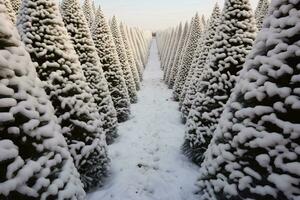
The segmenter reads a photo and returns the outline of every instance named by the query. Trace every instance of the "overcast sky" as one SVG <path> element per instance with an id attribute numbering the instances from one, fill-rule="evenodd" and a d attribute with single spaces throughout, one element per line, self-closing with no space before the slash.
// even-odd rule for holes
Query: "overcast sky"
<path id="1" fill-rule="evenodd" d="M 108 18 L 115 14 L 116 16 L 127 24 L 131 26 L 138 26 L 144 29 L 155 31 L 173 26 L 177 24 L 181 21 L 185 21 L 190 19 L 197 11 L 199 14 L 203 14 L 208 17 L 212 11 L 214 5 L 217 1 L 220 5 L 222 7 L 224 3 L 224 0 L 95 0 L 96 5 L 100 5 Z M 253 7 L 256 7 L 258 0 L 250 0 Z"/>

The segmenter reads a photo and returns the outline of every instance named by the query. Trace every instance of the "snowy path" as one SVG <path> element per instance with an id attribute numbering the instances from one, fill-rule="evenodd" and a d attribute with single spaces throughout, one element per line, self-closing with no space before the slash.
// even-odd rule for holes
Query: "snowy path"
<path id="1" fill-rule="evenodd" d="M 197 167 L 189 162 L 180 152 L 180 147 L 183 141 L 184 127 L 180 122 L 180 114 L 178 110 L 178 104 L 171 100 L 171 92 L 161 79 L 163 75 L 160 66 L 156 44 L 154 40 L 151 49 L 149 62 L 146 68 L 142 89 L 139 93 L 139 103 L 132 106 L 132 119 L 120 125 L 119 131 L 120 137 L 113 145 L 109 146 L 109 152 L 112 163 L 112 175 L 104 187 L 97 191 L 89 195 L 89 200 L 196 200 L 197 198 L 193 193 L 196 189 L 194 184 L 198 175 Z"/>

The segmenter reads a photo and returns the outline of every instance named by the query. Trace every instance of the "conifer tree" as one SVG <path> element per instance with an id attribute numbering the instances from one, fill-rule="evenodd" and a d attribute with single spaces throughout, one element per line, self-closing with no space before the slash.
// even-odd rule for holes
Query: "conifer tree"
<path id="1" fill-rule="evenodd" d="M 255 16 L 258 30 L 259 28 L 259 31 L 262 27 L 263 21 L 266 16 L 268 13 L 269 4 L 269 0 L 259 0 L 258 5 L 255 11 Z"/>
<path id="2" fill-rule="evenodd" d="M 133 74 L 129 65 L 127 56 L 123 40 L 122 39 L 122 38 L 119 26 L 115 16 L 112 18 L 111 25 L 111 29 L 114 40 L 116 47 L 119 59 L 121 63 L 122 68 L 126 84 L 131 103 L 137 103 L 137 93 L 133 76 Z"/>
<path id="3" fill-rule="evenodd" d="M 52 106 L 37 76 L 34 65 L 29 55 L 26 51 L 22 43 L 15 27 L 10 20 L 3 1 L 0 1 L 0 58 L 1 62 L 0 69 L 0 114 L 1 118 L 0 127 L 1 131 L 0 138 L 0 199 L 10 199 L 14 200 L 29 199 L 33 200 L 46 199 L 72 199 L 81 200 L 85 199 L 85 193 L 83 189 L 83 185 L 79 178 L 79 174 L 75 167 L 59 125 Z"/>
<path id="4" fill-rule="evenodd" d="M 91 1 L 92 0 L 84 0 L 84 2 L 82 8 L 83 11 L 86 19 L 90 28 L 92 28 L 95 18 L 95 15 L 93 5 Z"/>
<path id="5" fill-rule="evenodd" d="M 11 21 L 14 23 L 16 22 L 16 14 L 13 8 L 10 0 L 3 0 L 4 4 L 6 7 L 6 11 Z"/>
<path id="6" fill-rule="evenodd" d="M 20 9 L 21 0 L 10 0 L 11 2 L 12 7 L 16 14 L 17 12 L 18 14 L 19 7 Z"/>
<path id="7" fill-rule="evenodd" d="M 136 51 L 135 44 L 135 40 L 131 33 L 131 28 L 130 28 L 126 26 L 126 33 L 128 37 L 130 46 L 131 46 L 132 51 L 134 60 L 136 64 L 137 69 L 139 74 L 139 77 L 140 83 L 143 79 L 143 71 L 144 71 L 142 62 L 139 60 L 138 56 L 138 52 Z"/>
<path id="8" fill-rule="evenodd" d="M 92 35 L 100 60 L 105 77 L 108 83 L 109 90 L 114 104 L 114 106 L 117 112 L 118 121 L 123 122 L 129 119 L 130 111 L 130 101 L 125 81 L 122 68 L 117 53 L 116 47 L 113 41 L 113 38 L 110 29 L 102 11 L 100 7 L 97 11 L 94 25 Z"/>
<path id="9" fill-rule="evenodd" d="M 184 152 L 197 164 L 201 163 L 203 159 L 203 154 L 206 150 L 211 140 L 214 131 L 219 120 L 221 114 L 235 84 L 236 77 L 244 64 L 246 56 L 252 48 L 253 43 L 256 33 L 256 29 L 254 16 L 253 16 L 249 0 L 226 0 L 222 15 L 220 19 L 222 23 L 217 28 L 217 33 L 208 61 L 205 65 L 201 78 L 198 82 L 196 99 L 193 102 L 187 121 L 185 140 L 183 147 Z"/>
<path id="10" fill-rule="evenodd" d="M 300 144 L 299 118 L 300 110 L 299 78 L 300 72 L 299 66 L 300 58 L 299 50 L 300 22 L 299 12 L 300 2 L 291 0 L 282 0 L 280 1 L 272 1 L 269 14 L 264 23 L 263 31 L 259 33 L 253 49 L 248 58 L 223 114 L 210 146 L 205 154 L 205 159 L 201 167 L 199 183 L 201 196 L 200 200 L 217 199 L 228 199 L 241 200 L 246 199 L 267 200 L 295 200 L 300 198 L 300 154 L 299 150 Z"/>
<path id="11" fill-rule="evenodd" d="M 182 28 L 182 23 L 180 23 L 175 40 L 175 42 L 173 48 L 172 56 L 169 62 L 168 67 L 166 74 L 165 80 L 167 84 L 168 84 L 171 72 L 176 59 L 176 54 L 179 47 L 180 39 L 182 35 L 183 27 Z"/>
<path id="12" fill-rule="evenodd" d="M 19 14 L 18 21 L 18 28 L 27 50 L 30 54 L 32 59 L 36 64 L 39 77 L 43 82 L 44 88 L 52 103 L 55 109 L 55 113 L 58 118 L 63 130 L 63 133 L 67 141 L 70 152 L 74 159 L 75 164 L 81 176 L 81 180 L 84 184 L 84 186 L 87 191 L 102 184 L 102 181 L 107 172 L 109 159 L 107 157 L 105 135 L 102 129 L 103 123 L 102 119 L 98 112 L 98 106 L 93 102 L 95 101 L 92 95 L 92 91 L 87 84 L 77 56 L 62 20 L 57 2 L 53 0 L 23 0 Z"/>
<path id="13" fill-rule="evenodd" d="M 68 32 L 71 39 L 76 52 L 79 57 L 79 60 L 83 70 L 87 82 L 92 90 L 92 94 L 98 107 L 99 112 L 103 120 L 103 129 L 105 133 L 107 143 L 111 144 L 117 135 L 117 115 L 108 89 L 108 85 L 103 72 L 101 63 L 87 23 L 85 19 L 78 0 L 63 0 L 61 8 L 62 8 L 62 16 Z"/>
<path id="14" fill-rule="evenodd" d="M 123 24 L 121 22 L 120 26 L 120 30 L 123 42 L 124 42 L 125 51 L 128 59 L 128 63 L 131 68 L 131 69 L 133 76 L 136 88 L 136 90 L 140 90 L 140 82 L 139 73 L 137 67 L 137 66 L 134 59 L 133 54 L 131 47 L 129 43 L 129 37 L 127 35 L 126 30 Z"/>
<path id="15" fill-rule="evenodd" d="M 201 77 L 206 60 L 208 59 L 208 55 L 214 42 L 214 40 L 216 33 L 216 29 L 219 25 L 220 19 L 219 21 L 220 15 L 220 9 L 218 5 L 219 4 L 216 4 L 213 11 L 209 24 L 208 24 L 202 39 L 199 41 L 198 46 L 197 52 L 195 53 L 193 62 L 191 68 L 191 69 L 195 69 L 188 75 L 192 77 L 187 78 L 185 85 L 185 87 L 181 96 L 183 102 L 181 108 L 182 116 L 182 120 L 185 122 L 187 118 L 196 95 L 198 82 L 201 81 Z"/>
<path id="16" fill-rule="evenodd" d="M 169 81 L 168 79 L 169 88 L 172 89 L 174 85 L 177 73 L 178 73 L 178 69 L 180 64 L 182 55 L 184 51 L 184 47 L 187 36 L 188 38 L 189 27 L 188 22 L 187 22 L 184 27 L 183 32 L 181 36 L 179 46 L 177 50 L 173 66 L 171 67 Z"/>
<path id="17" fill-rule="evenodd" d="M 187 76 L 192 62 L 194 53 L 197 47 L 197 44 L 200 37 L 201 36 L 202 28 L 201 22 L 198 14 L 196 14 L 196 15 L 191 26 L 191 30 L 184 55 L 180 65 L 179 68 L 178 74 L 177 74 L 174 86 L 174 90 L 173 94 L 174 100 L 178 101 L 180 97 Z"/>

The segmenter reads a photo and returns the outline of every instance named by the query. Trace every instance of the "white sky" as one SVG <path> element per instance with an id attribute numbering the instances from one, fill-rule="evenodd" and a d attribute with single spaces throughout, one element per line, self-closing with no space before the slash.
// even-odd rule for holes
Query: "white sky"
<path id="1" fill-rule="evenodd" d="M 151 30 L 153 31 L 167 28 L 179 24 L 180 21 L 184 22 L 191 19 L 197 11 L 199 14 L 203 14 L 207 17 L 209 17 L 215 3 L 218 2 L 221 7 L 223 6 L 225 0 L 95 0 L 97 6 L 100 4 L 107 18 L 109 18 L 115 15 L 119 18 L 118 19 L 123 21 L 127 24 L 131 26 L 137 26 L 147 30 Z M 257 4 L 258 0 L 250 0 L 253 8 L 255 8 Z"/>

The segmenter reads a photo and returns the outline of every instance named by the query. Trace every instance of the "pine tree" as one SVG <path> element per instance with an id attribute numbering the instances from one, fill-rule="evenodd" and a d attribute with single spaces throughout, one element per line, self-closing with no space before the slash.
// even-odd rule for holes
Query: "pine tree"
<path id="1" fill-rule="evenodd" d="M 129 43 L 129 37 L 127 36 L 126 29 L 122 23 L 120 25 L 120 30 L 123 42 L 124 42 L 125 51 L 128 59 L 128 63 L 131 68 L 131 69 L 133 76 L 135 82 L 136 90 L 140 90 L 140 81 L 139 74 L 136 63 L 134 59 L 131 47 Z"/>
<path id="2" fill-rule="evenodd" d="M 111 32 L 106 20 L 100 7 L 98 8 L 96 16 L 92 36 L 101 62 L 105 77 L 108 83 L 109 89 L 115 108 L 117 112 L 118 121 L 123 122 L 129 119 L 130 111 L 130 101 L 125 81 L 122 68 L 117 53 L 115 44 L 114 44 Z"/>
<path id="3" fill-rule="evenodd" d="M 107 172 L 109 159 L 107 157 L 105 138 L 104 132 L 101 128 L 103 122 L 98 112 L 98 107 L 94 102 L 92 91 L 87 84 L 77 56 L 62 20 L 58 5 L 55 0 L 23 0 L 20 11 L 18 21 L 18 26 L 21 37 L 32 59 L 36 63 L 38 76 L 43 82 L 44 88 L 52 103 L 55 109 L 55 113 L 58 118 L 61 125 L 68 144 L 69 149 L 74 159 L 75 164 L 81 176 L 82 181 L 86 190 L 90 190 L 92 188 L 102 184 L 102 181 Z"/>
<path id="4" fill-rule="evenodd" d="M 255 20 L 253 16 L 249 0 L 226 0 L 221 19 L 221 24 L 217 29 L 217 33 L 208 61 L 204 67 L 201 78 L 198 82 L 196 99 L 193 102 L 187 121 L 185 139 L 183 147 L 184 152 L 197 164 L 201 163 L 203 159 L 203 154 L 206 150 L 211 140 L 214 131 L 219 120 L 221 114 L 235 84 L 236 77 L 244 64 L 246 56 L 252 48 L 253 43 L 256 33 Z"/>
<path id="5" fill-rule="evenodd" d="M 181 96 L 183 102 L 181 108 L 182 115 L 182 119 L 185 123 L 187 117 L 189 113 L 196 94 L 198 82 L 200 82 L 203 69 L 207 59 L 208 59 L 208 55 L 214 42 L 214 38 L 216 34 L 216 29 L 219 25 L 220 21 L 220 9 L 218 5 L 217 3 L 215 6 L 209 23 L 201 41 L 199 41 L 198 46 L 197 52 L 195 53 L 193 62 L 191 68 L 191 69 L 195 69 L 189 74 L 190 78 L 187 78 L 183 92 Z"/>
<path id="6" fill-rule="evenodd" d="M 255 11 L 255 16 L 258 30 L 259 28 L 259 31 L 262 27 L 263 21 L 265 17 L 268 13 L 269 4 L 269 0 L 259 0 L 258 5 Z"/>
<path id="7" fill-rule="evenodd" d="M 122 68 L 126 84 L 131 103 L 137 103 L 137 93 L 133 76 L 133 74 L 129 65 L 127 56 L 123 40 L 122 39 L 122 38 L 119 26 L 115 16 L 112 19 L 111 25 L 111 29 L 114 40 L 116 47 L 119 59 L 121 63 Z"/>
<path id="8" fill-rule="evenodd" d="M 10 1 L 11 0 L 3 0 L 4 4 L 6 7 L 6 11 L 11 21 L 14 23 L 16 22 L 16 14 L 14 10 Z"/>
<path id="9" fill-rule="evenodd" d="M 179 46 L 177 50 L 173 66 L 171 68 L 170 76 L 168 82 L 169 88 L 172 89 L 174 85 L 176 76 L 177 75 L 179 66 L 181 61 L 181 57 L 183 53 L 184 49 L 185 41 L 188 36 L 189 28 L 189 27 L 188 23 L 186 23 L 181 36 Z"/>
<path id="10" fill-rule="evenodd" d="M 176 58 L 176 54 L 178 50 L 181 36 L 182 36 L 183 26 L 182 28 L 182 24 L 181 22 L 178 28 L 177 34 L 176 36 L 174 45 L 172 55 L 168 65 L 168 68 L 166 74 L 165 80 L 167 84 L 168 84 L 173 66 L 175 62 Z"/>
<path id="11" fill-rule="evenodd" d="M 3 1 L 0 1 L 0 58 L 1 62 L 0 71 L 0 114 L 1 118 L 0 127 L 1 131 L 0 138 L 0 199 L 24 200 L 53 199 L 61 199 L 66 200 L 71 198 L 75 200 L 85 199 L 85 194 L 82 183 L 80 181 L 78 172 L 75 167 L 59 125 L 57 119 L 54 114 L 54 110 L 37 76 L 34 65 L 31 60 L 30 56 L 26 51 L 22 43 L 15 27 L 10 20 Z"/>
<path id="12" fill-rule="evenodd" d="M 95 15 L 92 2 L 90 1 L 92 0 L 84 0 L 84 2 L 82 8 L 83 11 L 86 19 L 90 28 L 92 28 L 95 18 Z"/>
<path id="13" fill-rule="evenodd" d="M 16 14 L 17 12 L 18 14 L 19 7 L 20 9 L 21 0 L 10 0 L 11 2 L 12 7 Z"/>
<path id="14" fill-rule="evenodd" d="M 197 47 L 197 44 L 200 37 L 201 36 L 202 28 L 201 22 L 198 14 L 196 14 L 196 15 L 191 26 L 191 31 L 184 55 L 180 65 L 178 73 L 176 77 L 173 94 L 174 100 L 178 101 L 180 97 L 187 76 L 192 62 L 194 53 Z"/>
<path id="15" fill-rule="evenodd" d="M 139 59 L 138 54 L 136 50 L 135 44 L 135 40 L 131 33 L 131 28 L 127 27 L 126 28 L 126 33 L 129 39 L 129 43 L 131 47 L 133 55 L 134 60 L 136 64 L 137 69 L 139 74 L 139 77 L 140 83 L 143 79 L 143 72 L 144 70 L 142 62 Z"/>
<path id="16" fill-rule="evenodd" d="M 300 110 L 299 78 L 300 72 L 299 66 L 300 58 L 299 50 L 300 22 L 299 12 L 300 2 L 291 0 L 272 1 L 269 14 L 265 21 L 263 29 L 258 36 L 253 49 L 244 66 L 237 83 L 223 114 L 217 129 L 214 134 L 212 142 L 205 154 L 205 159 L 200 171 L 199 184 L 202 196 L 202 200 L 220 199 L 240 200 L 244 199 L 269 200 L 295 200 L 300 198 L 300 154 L 299 150 L 300 144 L 299 118 Z"/>
<path id="17" fill-rule="evenodd" d="M 107 143 L 110 145 L 117 136 L 117 115 L 108 89 L 108 85 L 103 72 L 101 63 L 87 23 L 85 19 L 78 0 L 63 0 L 61 8 L 62 8 L 62 16 L 68 32 L 71 39 L 76 52 L 79 57 L 80 62 L 85 76 L 90 88 L 92 89 L 92 94 L 98 107 L 99 112 L 103 119 L 103 129 L 105 133 Z"/>

